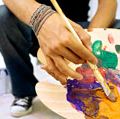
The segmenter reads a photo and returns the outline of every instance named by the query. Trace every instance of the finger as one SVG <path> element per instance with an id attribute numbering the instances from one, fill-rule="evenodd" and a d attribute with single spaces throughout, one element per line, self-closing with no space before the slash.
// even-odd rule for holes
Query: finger
<path id="1" fill-rule="evenodd" d="M 92 32 L 93 30 L 93 28 L 88 28 L 87 30 L 88 32 Z"/>
<path id="2" fill-rule="evenodd" d="M 81 64 L 85 62 L 84 60 L 83 60 L 72 52 L 71 50 L 66 48 L 62 46 L 61 48 L 56 51 L 54 51 L 55 53 L 63 57 L 72 62 L 76 64 Z"/>
<path id="3" fill-rule="evenodd" d="M 85 47 L 84 46 L 84 45 L 79 42 L 80 41 L 74 40 L 74 39 L 72 35 L 71 35 L 70 39 L 71 37 L 71 42 L 68 43 L 70 44 L 65 46 L 67 47 L 71 50 L 77 55 L 80 57 L 81 57 L 81 59 L 89 61 L 94 64 L 98 63 L 97 62 L 97 61 L 96 57 L 91 53 L 93 52 L 91 52 Z"/>
<path id="4" fill-rule="evenodd" d="M 80 38 L 80 39 L 85 46 L 86 47 L 90 50 L 91 50 L 91 43 L 92 45 L 90 35 L 78 24 L 74 22 L 71 22 L 72 25 L 74 29 Z"/>
<path id="5" fill-rule="evenodd" d="M 59 71 L 56 67 L 53 61 L 48 57 L 46 57 L 47 64 L 43 66 L 42 65 L 42 69 L 46 70 L 49 74 L 53 76 L 55 79 L 60 81 L 62 85 L 63 84 L 67 84 L 66 83 L 67 76 L 63 74 L 60 72 Z"/>
<path id="6" fill-rule="evenodd" d="M 62 73 L 57 70 L 53 73 L 54 72 L 51 72 L 46 66 L 42 68 L 45 70 L 53 77 L 57 80 L 60 81 L 61 84 L 64 85 L 67 83 L 67 76 L 63 75 Z"/>
<path id="7" fill-rule="evenodd" d="M 79 35 L 81 42 L 82 40 L 83 45 L 91 51 L 91 47 L 92 43 L 91 40 L 91 36 L 85 33 L 85 31 L 81 33 L 79 31 L 78 33 L 78 37 Z M 83 35 L 80 35 L 81 34 Z"/>
<path id="8" fill-rule="evenodd" d="M 66 63 L 64 59 L 60 56 L 54 56 L 53 59 L 56 66 L 59 70 L 59 71 L 64 73 L 64 74 L 73 78 L 77 78 L 82 79 L 83 78 L 81 74 L 77 73 L 77 72 L 72 70 Z"/>
<path id="9" fill-rule="evenodd" d="M 59 72 L 58 73 L 57 71 L 53 73 L 49 72 L 51 71 L 45 68 L 43 69 L 45 70 L 53 77 L 57 80 L 60 81 L 61 84 L 64 85 L 67 83 L 67 77 L 63 75 Z"/>

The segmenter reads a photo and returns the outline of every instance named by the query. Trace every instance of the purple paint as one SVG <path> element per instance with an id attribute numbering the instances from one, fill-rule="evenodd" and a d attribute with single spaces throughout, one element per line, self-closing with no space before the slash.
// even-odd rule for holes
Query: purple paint
<path id="1" fill-rule="evenodd" d="M 78 80 L 74 79 L 75 80 L 68 80 L 67 85 L 67 100 L 75 106 L 75 107 L 78 111 L 82 111 L 88 116 L 96 116 L 98 112 L 99 108 L 99 97 L 94 95 L 95 94 L 95 90 L 100 89 L 102 89 L 99 83 L 96 82 L 88 84 L 82 83 L 81 84 Z M 91 105 L 90 107 L 88 106 Z"/>
<path id="2" fill-rule="evenodd" d="M 89 80 L 89 78 L 88 76 L 84 76 L 84 77 L 83 81 L 75 79 L 74 80 L 70 80 L 70 78 L 67 82 L 67 100 L 74 105 L 75 108 L 79 111 L 83 111 L 85 115 L 92 117 L 95 116 L 93 117 L 97 116 L 99 109 L 100 96 L 99 98 L 96 94 L 96 91 L 101 90 L 99 91 L 103 91 L 101 86 L 100 84 L 96 82 L 96 78 L 95 80 L 92 73 L 87 65 L 83 65 L 82 67 L 77 68 L 77 71 L 83 75 L 85 75 L 85 72 L 87 72 L 86 74 L 90 76 L 92 79 L 93 77 L 92 81 L 84 81 L 84 80 Z M 99 70 L 103 76 L 105 80 L 109 83 L 110 82 L 120 87 L 120 70 L 116 70 L 110 69 L 99 68 Z M 88 74 L 89 73 L 91 74 Z"/>

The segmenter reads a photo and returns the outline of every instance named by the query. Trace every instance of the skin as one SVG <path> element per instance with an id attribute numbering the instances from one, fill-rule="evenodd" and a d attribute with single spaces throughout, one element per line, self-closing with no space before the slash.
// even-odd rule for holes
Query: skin
<path id="1" fill-rule="evenodd" d="M 86 60 L 92 62 L 90 63 L 96 64 L 97 60 L 95 56 L 90 52 L 90 36 L 84 30 L 81 26 L 77 24 L 72 21 L 70 21 L 73 27 L 77 33 L 81 40 L 83 44 L 73 38 L 71 33 L 70 33 L 66 27 L 64 22 L 61 18 L 57 13 L 55 13 L 49 17 L 43 25 L 37 37 L 41 47 L 42 51 L 43 52 L 46 59 L 46 63 L 43 68 L 50 74 L 58 80 L 63 84 L 67 83 L 66 82 L 66 78 L 69 76 L 75 78 L 77 78 L 82 79 L 82 75 L 81 75 L 75 71 L 69 68 L 66 62 L 65 58 L 72 62 L 77 64 L 85 62 Z M 34 0 L 3 0 L 5 4 L 11 11 L 17 17 L 22 21 L 27 24 L 29 25 L 29 22 L 31 17 L 34 12 L 34 11 L 41 5 Z M 94 27 L 108 27 L 111 22 L 113 21 L 115 14 L 115 9 L 116 5 L 114 5 L 114 1 L 116 4 L 116 0 L 99 0 L 100 5 L 98 10 L 89 27 L 89 29 L 93 28 Z M 100 18 L 104 19 L 105 23 L 99 21 Z M 111 6 L 107 4 L 109 1 L 113 7 L 111 10 Z M 103 5 L 104 1 L 107 1 L 105 5 Z M 108 15 L 108 11 L 113 14 Z M 104 12 L 105 17 L 103 17 L 103 13 L 102 12 Z M 110 10 L 108 10 L 109 8 L 110 6 Z M 107 14 L 107 18 L 105 18 L 106 16 Z M 102 11 L 101 13 L 100 8 Z"/>
<path id="2" fill-rule="evenodd" d="M 113 23 L 115 19 L 116 12 L 117 6 L 117 1 L 115 0 L 98 0 L 98 7 L 96 13 L 91 22 L 88 28 L 88 29 L 95 28 L 105 28 L 110 27 Z"/>

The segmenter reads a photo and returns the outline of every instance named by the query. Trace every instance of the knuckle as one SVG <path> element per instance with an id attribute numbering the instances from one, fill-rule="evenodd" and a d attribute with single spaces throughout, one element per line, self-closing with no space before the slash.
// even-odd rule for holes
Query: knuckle
<path id="1" fill-rule="evenodd" d="M 60 42 L 59 44 L 57 44 L 53 46 L 53 50 L 59 50 L 60 46 Z"/>
<path id="2" fill-rule="evenodd" d="M 62 69 L 60 67 L 62 66 L 58 63 L 60 62 L 55 62 L 56 67 L 59 68 L 60 71 Z"/>
<path id="3" fill-rule="evenodd" d="M 45 67 L 46 72 L 47 71 L 49 71 L 49 68 L 47 64 Z"/>
<path id="4" fill-rule="evenodd" d="M 90 35 L 86 34 L 80 38 L 85 41 L 90 41 L 91 37 Z"/>
<path id="5" fill-rule="evenodd" d="M 74 62 L 76 63 L 74 64 L 80 64 L 82 62 L 78 59 L 77 58 Z"/>
<path id="6" fill-rule="evenodd" d="M 69 44 L 70 43 L 70 39 L 68 38 L 67 37 L 64 41 L 64 44 Z"/>
<path id="7" fill-rule="evenodd" d="M 66 45 L 70 44 L 70 38 L 68 37 L 69 38 L 64 38 L 63 42 L 61 43 L 64 45 Z"/>
<path id="8" fill-rule="evenodd" d="M 59 70 L 62 72 L 67 74 L 68 70 L 67 72 L 66 68 L 60 68 Z"/>
<path id="9" fill-rule="evenodd" d="M 62 45 L 67 44 L 71 43 L 70 42 L 70 35 L 71 34 L 67 33 L 65 34 L 61 37 L 62 41 Z"/>
<path id="10" fill-rule="evenodd" d="M 87 34 L 86 36 L 85 34 L 85 40 L 90 41 L 91 37 L 91 36 Z"/>
<path id="11" fill-rule="evenodd" d="M 53 51 L 59 50 L 61 46 L 61 44 L 59 43 L 55 44 L 54 44 L 51 49 Z"/>
<path id="12" fill-rule="evenodd" d="M 52 72 L 52 67 L 49 66 L 48 68 L 49 72 Z"/>
<path id="13" fill-rule="evenodd" d="M 46 55 L 49 55 L 53 52 L 49 49 L 46 50 Z"/>

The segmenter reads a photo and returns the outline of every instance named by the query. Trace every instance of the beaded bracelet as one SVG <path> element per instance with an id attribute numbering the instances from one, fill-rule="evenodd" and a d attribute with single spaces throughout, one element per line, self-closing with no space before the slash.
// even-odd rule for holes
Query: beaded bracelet
<path id="1" fill-rule="evenodd" d="M 38 8 L 36 10 L 31 17 L 29 24 L 32 28 L 36 36 L 37 36 L 42 26 L 49 16 L 50 16 L 54 13 L 56 12 L 50 8 L 52 7 L 48 6 L 47 6 L 43 4 Z"/>

